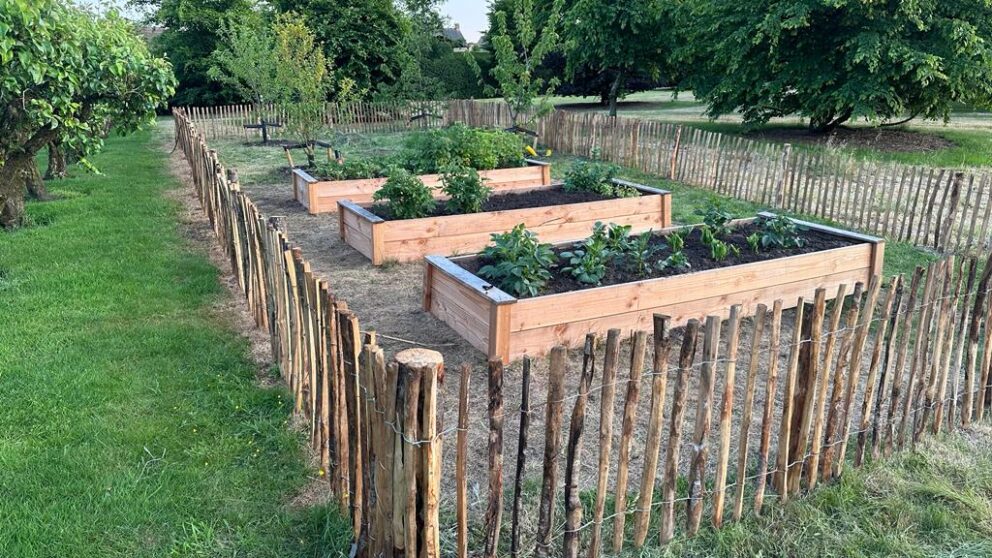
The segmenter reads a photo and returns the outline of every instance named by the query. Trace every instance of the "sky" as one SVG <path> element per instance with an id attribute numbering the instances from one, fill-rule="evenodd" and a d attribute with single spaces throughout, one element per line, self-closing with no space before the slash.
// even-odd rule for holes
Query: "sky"
<path id="1" fill-rule="evenodd" d="M 463 34 L 468 42 L 478 42 L 482 32 L 488 25 L 487 15 L 488 9 L 488 0 L 445 0 L 440 9 L 441 13 L 449 18 L 452 24 L 458 23 Z"/>

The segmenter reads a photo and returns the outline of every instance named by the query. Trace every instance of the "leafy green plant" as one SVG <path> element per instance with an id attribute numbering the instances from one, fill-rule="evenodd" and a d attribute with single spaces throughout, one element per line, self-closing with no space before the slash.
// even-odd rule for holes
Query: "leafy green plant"
<path id="1" fill-rule="evenodd" d="M 442 177 L 442 191 L 450 197 L 448 204 L 454 211 L 464 214 L 469 213 L 477 213 L 481 211 L 483 206 L 488 199 L 493 189 L 485 185 L 483 180 L 476 171 L 467 167 L 455 166 L 447 169 Z"/>
<path id="2" fill-rule="evenodd" d="M 410 219 L 426 217 L 434 210 L 436 203 L 429 188 L 420 179 L 404 169 L 394 168 L 389 170 L 387 180 L 383 186 L 373 194 L 373 201 L 387 201 L 391 216 L 396 219 Z"/>
<path id="3" fill-rule="evenodd" d="M 710 249 L 711 257 L 714 261 L 720 262 L 725 260 L 731 254 L 738 256 L 740 255 L 740 251 L 738 247 L 718 239 L 713 239 L 709 245 Z"/>
<path id="4" fill-rule="evenodd" d="M 614 253 L 610 250 L 607 230 L 601 223 L 597 223 L 592 235 L 571 251 L 561 252 L 561 257 L 567 261 L 567 266 L 562 268 L 563 272 L 569 273 L 577 280 L 582 283 L 595 285 L 600 283 L 607 270 L 607 265 Z"/>
<path id="5" fill-rule="evenodd" d="M 606 239 L 607 247 L 613 254 L 620 255 L 627 251 L 630 246 L 631 238 L 630 233 L 632 229 L 632 225 L 620 225 L 612 223 L 605 227 L 598 221 L 594 226 L 594 236 L 599 229 L 603 229 Z"/>
<path id="6" fill-rule="evenodd" d="M 688 229 L 684 229 L 686 230 L 673 232 L 666 237 L 666 241 L 672 253 L 660 264 L 660 268 L 672 267 L 678 269 L 685 270 L 691 267 L 687 257 L 684 252 L 685 241 L 685 237 L 688 233 Z"/>
<path id="7" fill-rule="evenodd" d="M 615 196 L 615 189 L 612 180 L 619 171 L 619 167 L 611 164 L 585 161 L 577 161 L 565 173 L 563 190 L 567 192 L 591 192 L 606 196 Z"/>
<path id="8" fill-rule="evenodd" d="M 613 196 L 617 198 L 630 198 L 639 197 L 640 193 L 637 189 L 630 186 L 624 185 L 618 185 L 614 184 L 613 187 Z"/>
<path id="9" fill-rule="evenodd" d="M 631 270 L 639 276 L 646 276 L 655 266 L 659 269 L 663 269 L 665 265 L 664 260 L 660 262 L 654 263 L 653 260 L 657 253 L 661 251 L 662 247 L 651 242 L 653 238 L 651 230 L 640 235 L 629 241 L 625 252 L 624 259 Z"/>
<path id="10" fill-rule="evenodd" d="M 457 123 L 448 127 L 416 133 L 407 140 L 404 153 L 405 165 L 411 171 L 422 174 L 439 172 L 452 165 L 469 167 L 480 170 L 523 166 L 523 143 L 519 136 L 505 131 L 473 128 L 461 123 Z"/>
<path id="11" fill-rule="evenodd" d="M 756 232 L 749 235 L 746 239 L 748 245 L 752 252 L 756 254 L 759 252 L 761 245 L 761 235 Z"/>
<path id="12" fill-rule="evenodd" d="M 802 232 L 807 229 L 798 225 L 787 217 L 779 215 L 773 218 L 765 219 L 762 225 L 761 240 L 762 246 L 766 248 L 799 248 L 805 245 L 806 241 L 802 236 Z"/>
<path id="13" fill-rule="evenodd" d="M 695 213 L 703 217 L 703 223 L 710 229 L 713 238 L 721 239 L 727 237 L 733 229 L 728 225 L 734 218 L 733 214 L 727 211 L 723 210 L 721 204 L 714 202 L 710 202 L 705 208 L 696 210 Z"/>
<path id="14" fill-rule="evenodd" d="M 555 266 L 556 258 L 551 245 L 539 243 L 537 236 L 532 232 L 525 229 L 524 224 L 519 224 L 509 232 L 490 235 L 493 243 L 483 251 L 482 258 L 491 262 L 479 269 L 478 274 L 492 282 L 501 289 L 517 297 L 535 296 L 541 292 L 552 277 L 550 269 Z"/>
<path id="15" fill-rule="evenodd" d="M 379 178 L 386 175 L 386 169 L 379 163 L 369 158 L 357 157 L 350 157 L 344 160 L 321 163 L 317 165 L 316 172 L 323 178 L 331 180 L 345 180 Z"/>

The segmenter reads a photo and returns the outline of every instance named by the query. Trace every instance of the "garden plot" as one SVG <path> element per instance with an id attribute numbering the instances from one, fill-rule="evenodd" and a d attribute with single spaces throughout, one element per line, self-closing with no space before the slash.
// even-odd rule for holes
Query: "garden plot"
<path id="1" fill-rule="evenodd" d="M 247 146 L 240 140 L 211 142 L 227 165 L 238 169 L 242 188 L 265 214 L 277 217 L 295 247 L 300 247 L 316 273 L 327 280 L 335 294 L 348 301 L 350 308 L 363 318 L 363 326 L 377 331 L 379 343 L 389 355 L 417 344 L 442 352 L 448 369 L 438 404 L 443 426 L 445 455 L 454 447 L 455 431 L 448 428 L 456 422 L 458 401 L 458 367 L 462 362 L 470 365 L 469 409 L 485 409 L 488 403 L 486 356 L 459 336 L 458 332 L 422 309 L 423 267 L 414 263 L 371 267 L 366 258 L 339 240 L 337 215 L 309 215 L 292 197 L 285 157 L 280 149 Z M 470 456 L 469 475 L 470 513 L 476 520 L 484 514 L 487 500 L 485 496 L 488 425 L 477 412 L 468 429 Z M 530 455 L 540 455 L 544 440 L 548 364 L 546 358 L 532 360 L 530 431 Z M 521 364 L 508 365 L 504 379 L 504 405 L 507 415 L 504 440 L 517 440 L 521 389 Z M 630 457 L 631 486 L 639 482 L 646 432 L 639 420 Z M 582 350 L 571 350 L 569 354 L 564 393 L 576 394 L 582 361 Z M 454 458 L 443 460 L 441 505 L 453 505 Z M 598 471 L 595 459 L 583 459 L 577 474 L 577 485 L 584 490 L 595 487 Z M 598 412 L 592 412 L 586 417 L 584 443 L 593 444 L 600 428 Z M 651 368 L 650 357 L 641 384 L 640 412 L 647 412 Z M 525 479 L 540 478 L 542 460 L 534 458 L 526 462 Z M 631 343 L 624 342 L 620 350 L 621 378 L 627 378 Z M 765 370 L 771 355 L 767 335 L 755 356 Z M 793 311 L 783 312 L 782 339 L 789 339 L 793 326 Z M 673 384 L 678 353 L 673 350 L 668 363 L 668 383 Z M 516 453 L 507 447 L 504 467 L 507 472 L 516 467 Z M 743 400 L 745 374 L 738 374 L 735 384 L 736 400 Z M 782 393 L 776 392 L 772 423 L 777 424 L 780 416 Z M 524 499 L 537 498 L 537 485 L 528 482 Z M 750 429 L 751 448 L 757 448 L 761 429 Z M 592 405 L 599 409 L 600 390 L 598 386 L 590 393 Z M 689 452 L 683 452 L 678 470 L 688 471 Z M 691 375 L 687 389 L 694 394 L 698 385 L 698 374 Z M 694 398 L 686 408 L 687 425 L 695 414 Z M 777 354 L 780 370 L 787 366 L 787 351 Z M 750 327 L 742 332 L 742 347 L 749 344 Z M 621 413 L 626 398 L 616 397 L 616 413 Z M 761 406 L 767 394 L 759 390 L 754 405 Z M 738 359 L 750 359 L 753 355 L 743 347 Z M 673 331 L 675 345 L 681 344 L 681 332 Z M 361 141 L 384 142 L 379 134 Z M 614 427 L 614 443 L 619 441 L 620 429 Z M 720 375 L 716 390 L 723 390 L 724 381 Z M 603 360 L 603 347 L 599 347 L 596 359 Z M 450 543 L 454 534 L 444 533 L 443 538 Z M 565 408 L 570 413 L 572 402 L 569 398 Z M 741 410 L 734 408 L 735 423 Z M 715 444 L 717 435 L 713 432 L 710 442 Z M 532 528 L 524 531 L 526 541 Z M 765 386 L 763 376 L 758 385 Z"/>
<path id="2" fill-rule="evenodd" d="M 597 222 L 607 222 L 630 226 L 637 233 L 671 226 L 671 196 L 669 192 L 614 179 L 616 184 L 633 190 L 637 195 L 629 197 L 612 197 L 589 192 L 568 192 L 560 184 L 540 187 L 523 192 L 506 193 L 494 186 L 494 194 L 482 206 L 479 213 L 461 213 L 449 204 L 439 203 L 431 216 L 412 219 L 393 219 L 388 207 L 356 204 L 348 200 L 339 201 L 339 232 L 342 239 L 377 265 L 389 262 L 414 262 L 430 254 L 447 255 L 473 253 L 483 249 L 490 241 L 492 235 L 504 232 L 520 224 L 537 233 L 544 239 L 557 242 L 583 237 L 589 233 Z"/>
<path id="3" fill-rule="evenodd" d="M 557 345 L 578 346 L 589 332 L 603 334 L 610 328 L 647 330 L 654 314 L 669 314 L 677 325 L 705 315 L 723 315 L 731 305 L 741 304 L 747 313 L 760 304 L 770 305 L 775 299 L 785 299 L 787 309 L 794 306 L 798 297 L 810 297 L 819 287 L 834 291 L 842 284 L 866 283 L 882 270 L 884 240 L 807 222 L 786 220 L 803 229 L 802 237 L 793 237 L 794 245 L 760 247 L 758 242 L 780 218 L 764 213 L 758 219 L 722 224 L 729 230 L 707 243 L 706 234 L 714 229 L 706 225 L 668 230 L 652 237 L 644 237 L 642 245 L 626 254 L 631 265 L 617 262 L 618 249 L 610 253 L 608 232 L 579 244 L 529 248 L 525 252 L 545 259 L 546 265 L 507 260 L 497 247 L 478 256 L 428 257 L 425 269 L 423 308 L 451 326 L 475 347 L 506 362 L 528 355 L 539 357 Z M 664 261 L 653 256 L 664 244 L 673 244 L 673 237 L 681 243 Z M 602 261 L 590 262 L 592 253 L 603 253 Z M 507 245 L 526 243 L 528 239 L 508 239 Z M 566 265 L 555 268 L 553 262 L 564 258 Z"/>

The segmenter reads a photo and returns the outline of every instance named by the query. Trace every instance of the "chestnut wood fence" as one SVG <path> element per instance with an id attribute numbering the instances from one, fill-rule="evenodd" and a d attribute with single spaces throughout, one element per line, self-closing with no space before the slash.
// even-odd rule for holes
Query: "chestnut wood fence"
<path id="1" fill-rule="evenodd" d="M 427 555 L 598 556 L 632 547 L 658 545 L 765 510 L 771 501 L 786 502 L 868 461 L 913 448 L 925 434 L 953 430 L 984 419 L 992 404 L 992 259 L 947 256 L 905 277 L 879 278 L 836 293 L 838 302 L 827 303 L 824 289 L 787 312 L 781 300 L 745 319 L 737 306 L 726 321 L 713 315 L 674 330 L 665 316 L 655 316 L 653 333 L 610 331 L 602 345 L 590 335 L 581 349 L 554 348 L 546 362 L 488 363 L 485 405 L 471 404 L 470 366 L 464 364 L 445 384 L 441 354 L 423 349 L 406 350 L 388 358 L 326 281 L 316 276 L 275 219 L 266 218 L 239 188 L 236 173 L 227 171 L 183 110 L 174 111 L 178 143 L 190 163 L 197 192 L 259 327 L 268 329 L 274 358 L 294 396 L 294 412 L 302 419 L 335 500 L 352 523 L 356 556 Z M 532 369 L 541 366 L 542 378 L 534 383 Z"/>
<path id="2" fill-rule="evenodd" d="M 324 122 L 328 128 L 341 133 L 368 133 L 397 132 L 426 127 L 438 127 L 443 125 L 443 116 L 446 106 L 444 102 L 427 101 L 419 102 L 396 101 L 392 102 L 358 102 L 345 104 L 325 103 L 324 112 Z M 270 139 L 292 139 L 286 125 L 291 120 L 285 105 L 271 104 L 248 104 L 207 107 L 182 107 L 182 112 L 205 139 L 214 139 L 242 137 L 254 140 L 262 137 L 259 128 L 245 128 L 245 126 L 258 126 L 263 120 L 271 125 L 268 130 Z"/>

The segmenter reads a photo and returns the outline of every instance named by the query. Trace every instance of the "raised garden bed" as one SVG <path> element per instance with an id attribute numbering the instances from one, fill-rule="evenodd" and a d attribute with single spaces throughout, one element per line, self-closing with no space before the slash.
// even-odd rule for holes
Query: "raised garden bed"
<path id="1" fill-rule="evenodd" d="M 430 254 L 450 255 L 476 253 L 488 244 L 492 234 L 506 231 L 521 223 L 546 241 L 559 242 L 577 239 L 589 234 L 596 222 L 609 222 L 631 226 L 634 233 L 656 230 L 671 226 L 671 194 L 666 191 L 620 180 L 613 180 L 618 184 L 633 188 L 639 192 L 639 197 L 611 198 L 588 193 L 566 193 L 557 185 L 511 189 L 495 189 L 487 205 L 497 210 L 468 214 L 444 215 L 445 208 L 441 203 L 435 216 L 417 219 L 389 220 L 374 213 L 384 211 L 369 204 L 360 205 L 350 200 L 339 200 L 339 234 L 344 241 L 378 265 L 388 262 L 406 262 L 417 261 Z"/>
<path id="2" fill-rule="evenodd" d="M 724 315 L 730 306 L 740 304 L 748 314 L 759 304 L 771 305 L 775 300 L 782 299 L 786 308 L 795 307 L 798 297 L 812 297 L 818 288 L 826 288 L 830 297 L 841 284 L 867 283 L 873 276 L 882 273 L 885 240 L 817 224 L 793 220 L 796 224 L 806 227 L 811 238 L 810 248 L 822 247 L 815 251 L 736 264 L 729 260 L 722 266 L 602 286 L 569 290 L 567 285 L 551 286 L 556 293 L 524 298 L 511 296 L 472 272 L 479 264 L 477 256 L 448 257 L 428 256 L 425 263 L 423 308 L 452 327 L 470 343 L 491 358 L 499 357 L 508 362 L 526 355 L 540 356 L 559 344 L 577 346 L 589 332 L 600 334 L 611 328 L 650 330 L 654 313 L 669 315 L 676 325 L 708 315 Z M 752 220 L 735 221 L 734 226 L 747 226 Z M 556 246 L 556 250 L 566 249 L 570 244 Z M 775 215 L 764 213 L 758 217 L 771 218 Z M 670 234 L 683 228 L 660 231 Z"/>
<path id="3" fill-rule="evenodd" d="M 302 169 L 294 169 L 292 174 L 294 198 L 306 208 L 311 215 L 338 211 L 338 201 L 347 200 L 359 204 L 372 202 L 372 195 L 386 182 L 386 178 L 325 181 L 318 180 Z M 527 166 L 521 167 L 479 171 L 479 175 L 495 193 L 522 191 L 552 184 L 550 164 L 541 161 L 527 160 Z M 429 174 L 418 177 L 428 186 L 435 187 L 441 184 L 441 174 Z"/>

